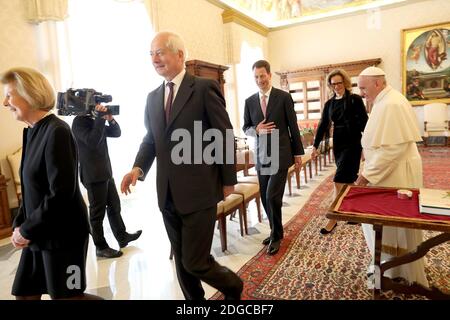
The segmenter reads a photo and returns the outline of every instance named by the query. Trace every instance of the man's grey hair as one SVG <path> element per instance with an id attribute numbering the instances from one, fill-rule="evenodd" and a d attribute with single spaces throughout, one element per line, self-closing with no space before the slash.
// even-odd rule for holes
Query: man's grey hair
<path id="1" fill-rule="evenodd" d="M 159 36 L 163 36 L 167 37 L 166 47 L 170 50 L 175 53 L 178 53 L 178 51 L 182 51 L 183 53 L 184 59 L 186 62 L 187 56 L 187 51 L 185 47 L 184 42 L 180 35 L 176 34 L 176 33 L 164 31 L 165 32 L 160 32 L 155 35 L 155 38 Z"/>

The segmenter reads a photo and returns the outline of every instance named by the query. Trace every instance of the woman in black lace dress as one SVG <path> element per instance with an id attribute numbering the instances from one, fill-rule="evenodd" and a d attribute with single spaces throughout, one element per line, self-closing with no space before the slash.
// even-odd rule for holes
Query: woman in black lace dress
<path id="1" fill-rule="evenodd" d="M 331 127 L 333 127 L 333 151 L 337 168 L 334 178 L 334 196 L 336 197 L 344 184 L 353 183 L 357 178 L 359 168 L 362 149 L 361 142 L 361 137 L 368 118 L 364 104 L 362 99 L 359 95 L 351 93 L 351 80 L 345 71 L 341 69 L 335 69 L 327 76 L 327 83 L 332 93 L 331 97 L 325 104 L 314 142 L 312 157 L 317 158 L 317 150 L 322 140 L 329 138 Z M 337 220 L 329 220 L 327 226 L 319 231 L 323 234 L 329 234 L 337 225 Z"/>

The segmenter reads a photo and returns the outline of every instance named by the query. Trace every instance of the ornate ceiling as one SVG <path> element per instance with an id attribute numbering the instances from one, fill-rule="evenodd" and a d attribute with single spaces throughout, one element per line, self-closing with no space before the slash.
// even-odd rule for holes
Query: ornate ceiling
<path id="1" fill-rule="evenodd" d="M 320 19 L 324 19 L 352 13 L 363 10 L 368 11 L 375 11 L 385 6 L 402 5 L 425 0 L 213 0 L 212 2 L 220 5 L 224 8 L 236 11 L 255 21 L 269 29 L 284 27 L 301 23 L 309 22 Z"/>

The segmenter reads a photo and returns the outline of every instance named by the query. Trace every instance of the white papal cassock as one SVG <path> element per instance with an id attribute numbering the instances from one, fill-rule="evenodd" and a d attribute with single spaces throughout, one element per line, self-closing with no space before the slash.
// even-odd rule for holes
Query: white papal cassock
<path id="1" fill-rule="evenodd" d="M 422 161 L 415 142 L 422 141 L 417 120 L 410 104 L 402 94 L 388 85 L 376 98 L 362 138 L 362 143 L 365 160 L 362 175 L 369 181 L 369 185 L 387 187 L 410 188 L 421 188 L 423 183 L 422 170 Z M 422 230 L 391 227 L 383 227 L 382 252 L 381 261 L 388 260 L 394 256 L 398 256 L 415 249 L 423 241 L 423 234 Z M 417 261 L 388 270 L 384 275 L 391 278 L 401 277 L 411 282 L 416 282 L 428 287 L 424 266 L 424 261 L 422 257 Z M 364 235 L 369 248 L 373 256 L 374 246 L 374 233 L 372 225 L 362 224 Z"/>

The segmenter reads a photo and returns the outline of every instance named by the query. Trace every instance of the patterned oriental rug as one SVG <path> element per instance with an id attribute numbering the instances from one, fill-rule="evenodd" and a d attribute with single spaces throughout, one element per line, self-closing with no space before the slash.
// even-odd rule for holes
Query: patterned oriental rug
<path id="1" fill-rule="evenodd" d="M 317 188 L 303 207 L 285 226 L 285 237 L 278 254 L 274 256 L 267 255 L 264 248 L 237 272 L 244 281 L 243 299 L 254 300 L 270 299 L 305 300 L 371 299 L 371 292 L 368 288 L 366 270 L 371 258 L 360 225 L 347 225 L 341 222 L 331 235 L 323 236 L 318 232 L 326 223 L 325 214 L 332 200 L 332 177 L 329 177 Z M 423 161 L 425 186 L 431 188 L 450 189 L 450 148 L 429 148 L 420 148 Z M 450 294 L 450 243 L 446 243 L 432 249 L 425 257 L 426 271 L 429 283 Z M 389 291 L 383 294 L 385 299 L 426 299 L 422 296 L 397 294 Z M 223 299 L 221 293 L 217 293 L 210 299 Z M 424 236 L 428 238 L 438 233 L 427 231 Z"/>

